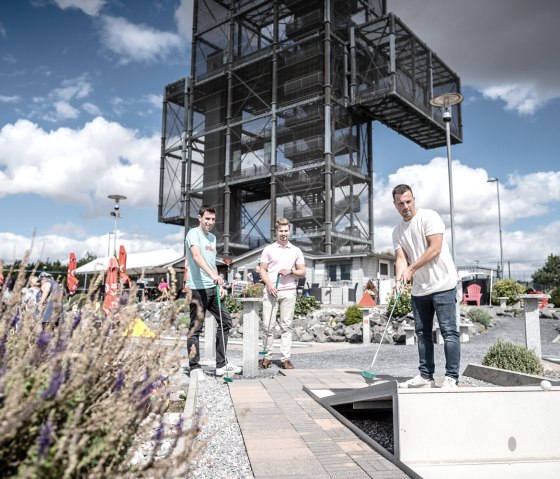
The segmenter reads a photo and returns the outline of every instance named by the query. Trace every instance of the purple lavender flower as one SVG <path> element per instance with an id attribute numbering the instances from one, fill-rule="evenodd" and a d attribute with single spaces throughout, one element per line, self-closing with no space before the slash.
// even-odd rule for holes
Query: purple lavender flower
<path id="1" fill-rule="evenodd" d="M 11 320 L 10 323 L 9 327 L 12 328 L 16 328 L 21 319 L 21 317 L 18 311 Z"/>
<path id="2" fill-rule="evenodd" d="M 38 439 L 39 452 L 38 453 L 40 459 L 44 459 L 46 455 L 48 449 L 52 442 L 51 436 L 52 434 L 52 427 L 50 423 L 42 424 L 40 428 L 40 433 Z"/>
<path id="3" fill-rule="evenodd" d="M 79 309 L 73 319 L 72 324 L 72 331 L 74 331 L 80 323 L 82 318 L 82 313 Z"/>
<path id="4" fill-rule="evenodd" d="M 164 426 L 163 420 L 161 420 L 157 428 L 156 428 L 152 437 L 152 440 L 156 442 L 156 444 L 160 444 L 164 437 L 165 429 L 165 424 Z"/>
<path id="5" fill-rule="evenodd" d="M 181 432 L 183 428 L 184 424 L 184 416 L 181 414 L 175 425 L 176 430 L 179 432 Z"/>
<path id="6" fill-rule="evenodd" d="M 115 382 L 113 389 L 113 391 L 118 392 L 124 387 L 125 381 L 125 373 L 121 370 L 119 370 Z"/>
<path id="7" fill-rule="evenodd" d="M 68 343 L 68 339 L 62 335 L 58 337 L 55 345 L 52 352 L 52 356 L 54 356 L 59 353 L 65 351 Z"/>
<path id="8" fill-rule="evenodd" d="M 38 337 L 37 340 L 36 344 L 38 349 L 42 352 L 47 346 L 51 338 L 50 332 L 46 331 L 41 331 L 41 332 Z"/>
<path id="9" fill-rule="evenodd" d="M 45 400 L 54 398 L 57 392 L 62 384 L 65 380 L 66 376 L 65 376 L 64 372 L 57 368 L 52 374 L 50 378 L 49 384 L 47 388 L 41 395 L 41 399 Z"/>
<path id="10" fill-rule="evenodd" d="M 127 293 L 123 293 L 120 297 L 119 300 L 119 304 L 122 306 L 126 305 L 128 303 L 129 297 Z"/>

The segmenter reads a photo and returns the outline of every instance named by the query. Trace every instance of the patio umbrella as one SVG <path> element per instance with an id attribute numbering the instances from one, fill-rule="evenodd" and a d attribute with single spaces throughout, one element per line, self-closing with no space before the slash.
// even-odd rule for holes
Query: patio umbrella
<path id="1" fill-rule="evenodd" d="M 118 261 L 119 273 L 119 277 L 123 284 L 130 284 L 130 279 L 126 272 L 126 268 L 127 254 L 124 246 L 120 244 L 119 251 Z"/>
<path id="2" fill-rule="evenodd" d="M 117 261 L 115 257 L 111 257 L 109 260 L 109 264 L 106 278 L 105 283 L 105 294 L 103 304 L 103 309 L 107 317 L 113 309 L 119 305 L 118 296 L 118 277 L 119 269 Z"/>
<path id="3" fill-rule="evenodd" d="M 75 275 L 77 264 L 76 257 L 74 252 L 70 252 L 69 259 L 67 278 L 67 284 L 68 290 L 70 295 L 72 295 L 76 292 L 78 288 L 79 282 Z"/>

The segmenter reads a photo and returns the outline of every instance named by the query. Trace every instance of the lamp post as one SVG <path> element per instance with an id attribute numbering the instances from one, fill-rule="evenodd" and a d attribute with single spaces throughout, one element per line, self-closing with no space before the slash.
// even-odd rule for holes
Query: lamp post
<path id="1" fill-rule="evenodd" d="M 432 106 L 442 108 L 442 118 L 445 124 L 446 130 L 447 157 L 448 165 L 448 178 L 449 186 L 450 208 L 451 240 L 451 253 L 454 263 L 455 261 L 455 241 L 454 218 L 453 188 L 452 173 L 451 147 L 450 124 L 452 117 L 451 107 L 458 104 L 460 104 L 463 100 L 463 96 L 458 93 L 445 93 L 429 100 Z"/>
<path id="2" fill-rule="evenodd" d="M 112 217 L 114 217 L 115 221 L 114 232 L 114 256 L 117 256 L 116 244 L 117 238 L 117 227 L 119 218 L 121 218 L 120 211 L 120 206 L 119 202 L 126 199 L 127 197 L 122 195 L 116 194 L 111 195 L 107 195 L 109 199 L 114 199 L 115 203 L 113 207 L 115 210 L 110 213 Z"/>
<path id="3" fill-rule="evenodd" d="M 499 187 L 499 177 L 491 177 L 486 181 L 491 183 L 494 182 L 496 183 L 496 187 L 498 207 L 498 215 L 499 231 L 500 253 L 500 268 L 501 274 L 500 279 L 504 278 L 503 277 L 503 250 L 502 237 L 501 214 L 500 200 Z"/>

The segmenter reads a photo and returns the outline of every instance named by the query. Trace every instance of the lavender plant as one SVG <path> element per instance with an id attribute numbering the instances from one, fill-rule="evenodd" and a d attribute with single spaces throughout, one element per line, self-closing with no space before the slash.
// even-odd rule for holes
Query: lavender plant
<path id="1" fill-rule="evenodd" d="M 192 458 L 192 442 L 198 431 L 198 425 L 186 428 L 182 416 L 176 425 L 166 426 L 163 416 L 169 403 L 168 378 L 177 372 L 181 362 L 177 345 L 165 345 L 156 338 L 133 337 L 129 335 L 136 317 L 136 305 L 127 302 L 114 314 L 106 318 L 91 297 L 67 312 L 62 323 L 42 329 L 33 314 L 21 308 L 21 290 L 25 283 L 24 266 L 17 278 L 12 296 L 2 306 L 0 321 L 0 469 L 2 477 L 54 479 L 76 477 L 84 478 L 167 477 L 176 467 L 188 471 Z M 161 331 L 171 327 L 176 315 L 171 307 L 167 317 L 160 322 Z M 147 441 L 152 445 L 143 461 L 133 461 Z M 185 454 L 170 456 L 180 439 L 185 445 Z"/>

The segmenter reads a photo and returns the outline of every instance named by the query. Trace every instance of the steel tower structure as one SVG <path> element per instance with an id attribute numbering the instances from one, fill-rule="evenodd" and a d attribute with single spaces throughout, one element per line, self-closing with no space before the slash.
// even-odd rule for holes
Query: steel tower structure
<path id="1" fill-rule="evenodd" d="M 373 122 L 377 120 L 426 149 L 446 145 L 446 130 L 440 109 L 430 106 L 429 100 L 443 93 L 460 92 L 460 78 L 397 17 L 387 12 L 385 0 L 194 0 L 191 75 L 164 87 L 158 221 L 192 228 L 201 204 L 214 204 L 219 212 L 215 230 L 222 255 L 237 255 L 269 242 L 274 236 L 274 221 L 281 215 L 293 222 L 293 241 L 305 251 L 319 253 L 374 252 L 373 184 Z M 451 142 L 462 142 L 460 104 L 453 107 Z"/>

